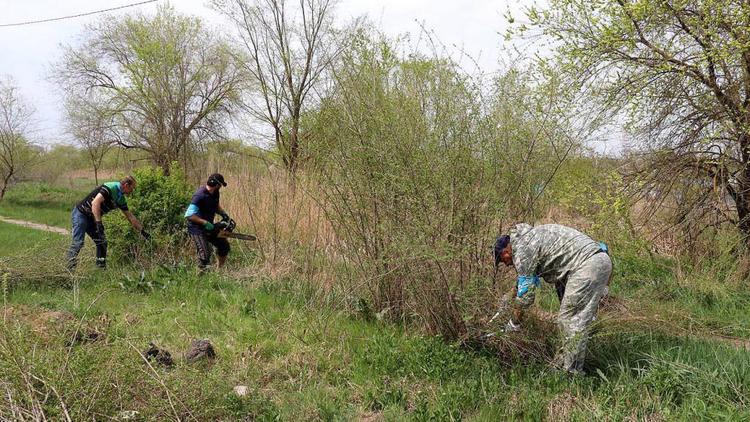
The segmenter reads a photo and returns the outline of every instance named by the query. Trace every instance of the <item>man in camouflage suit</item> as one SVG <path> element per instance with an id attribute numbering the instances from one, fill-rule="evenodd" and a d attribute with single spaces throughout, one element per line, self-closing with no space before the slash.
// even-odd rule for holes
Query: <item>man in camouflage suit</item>
<path id="1" fill-rule="evenodd" d="M 550 224 L 533 227 L 527 224 L 518 224 L 511 229 L 508 235 L 498 237 L 495 246 L 495 266 L 501 261 L 508 266 L 514 266 L 518 275 L 512 315 L 504 331 L 519 331 L 524 311 L 534 303 L 536 290 L 540 285 L 540 276 L 547 282 L 554 283 L 561 303 L 558 318 L 558 324 L 565 335 L 563 346 L 555 360 L 555 366 L 572 373 L 581 373 L 589 335 L 588 328 L 595 317 L 601 299 L 606 293 L 612 270 L 612 263 L 605 244 L 595 241 L 577 230 L 557 224 Z"/>

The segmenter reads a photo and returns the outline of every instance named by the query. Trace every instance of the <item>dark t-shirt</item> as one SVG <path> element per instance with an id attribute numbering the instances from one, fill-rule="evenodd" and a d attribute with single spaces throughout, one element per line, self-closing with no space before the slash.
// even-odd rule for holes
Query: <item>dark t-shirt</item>
<path id="1" fill-rule="evenodd" d="M 205 186 L 201 186 L 194 194 L 191 200 L 191 207 L 194 206 L 198 208 L 194 214 L 207 221 L 212 222 L 219 207 L 220 194 L 218 190 L 212 194 L 207 190 Z M 201 225 L 191 222 L 193 221 L 188 220 L 187 225 L 189 233 L 198 234 L 203 232 Z"/>
<path id="2" fill-rule="evenodd" d="M 93 217 L 92 207 L 92 203 L 95 197 L 101 193 L 104 198 L 101 208 L 102 216 L 116 208 L 126 211 L 128 210 L 127 202 L 120 188 L 120 182 L 109 182 L 99 186 L 92 191 L 80 202 L 75 206 L 79 211 L 85 215 Z"/>

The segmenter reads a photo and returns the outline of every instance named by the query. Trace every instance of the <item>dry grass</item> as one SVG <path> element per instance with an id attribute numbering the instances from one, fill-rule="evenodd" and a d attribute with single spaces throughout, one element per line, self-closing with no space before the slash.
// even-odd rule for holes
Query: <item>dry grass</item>
<path id="1" fill-rule="evenodd" d="M 293 184 L 283 167 L 249 162 L 240 169 L 224 167 L 219 163 L 209 163 L 208 168 L 222 173 L 230 185 L 222 192 L 222 205 L 232 216 L 238 224 L 238 231 L 255 234 L 259 240 L 254 244 L 263 259 L 260 267 L 253 270 L 274 279 L 279 279 L 293 274 L 302 275 L 305 280 L 320 286 L 331 287 L 335 280 L 332 263 L 341 256 L 337 252 L 337 242 L 335 233 L 320 203 L 315 199 L 320 197 L 314 184 L 301 175 Z"/>

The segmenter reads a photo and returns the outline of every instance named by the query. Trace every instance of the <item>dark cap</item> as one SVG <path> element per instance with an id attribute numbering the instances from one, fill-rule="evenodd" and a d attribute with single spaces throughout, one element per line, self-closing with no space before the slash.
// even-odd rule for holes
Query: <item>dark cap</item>
<path id="1" fill-rule="evenodd" d="M 208 178 L 207 184 L 210 186 L 216 186 L 220 184 L 226 188 L 227 184 L 224 179 L 223 175 L 222 175 L 218 173 L 213 173 L 215 174 L 211 174 Z"/>
<path id="2" fill-rule="evenodd" d="M 508 235 L 497 236 L 493 249 L 493 253 L 495 262 L 495 267 L 497 267 L 500 262 L 500 259 L 502 250 L 506 248 L 510 241 L 510 236 Z"/>

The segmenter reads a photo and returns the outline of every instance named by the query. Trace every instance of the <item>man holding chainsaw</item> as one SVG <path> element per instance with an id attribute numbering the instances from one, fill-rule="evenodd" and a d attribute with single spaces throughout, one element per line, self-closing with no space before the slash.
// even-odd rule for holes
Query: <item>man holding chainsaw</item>
<path id="1" fill-rule="evenodd" d="M 233 221 L 220 205 L 220 189 L 227 186 L 223 176 L 217 172 L 209 176 L 205 185 L 197 189 L 185 214 L 188 232 L 196 246 L 199 262 L 199 269 L 204 270 L 210 263 L 212 253 L 209 244 L 217 248 L 218 264 L 219 268 L 223 266 L 230 250 L 228 239 L 219 236 L 222 230 L 234 225 Z M 213 221 L 216 214 L 222 217 L 221 221 L 214 225 Z"/>
<path id="2" fill-rule="evenodd" d="M 555 284 L 560 304 L 557 321 L 564 335 L 563 346 L 555 359 L 554 366 L 574 374 L 581 374 L 589 335 L 589 327 L 596 315 L 601 298 L 606 294 L 612 270 L 612 264 L 606 244 L 595 241 L 577 230 L 557 224 L 550 224 L 533 227 L 527 224 L 517 224 L 507 234 L 497 238 L 494 248 L 495 266 L 502 262 L 506 265 L 515 267 L 518 277 L 514 292 L 511 316 L 505 327 L 506 332 L 520 330 L 523 314 L 533 303 L 542 276 L 546 282 Z"/>

